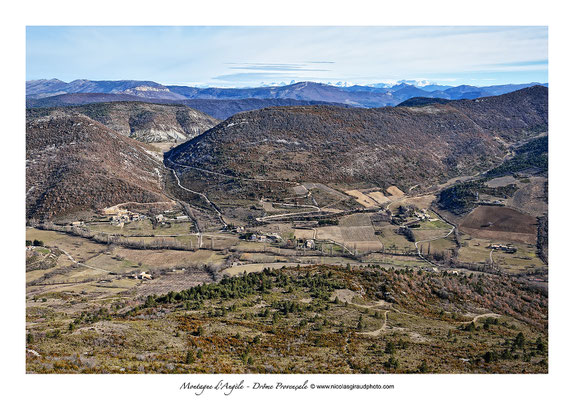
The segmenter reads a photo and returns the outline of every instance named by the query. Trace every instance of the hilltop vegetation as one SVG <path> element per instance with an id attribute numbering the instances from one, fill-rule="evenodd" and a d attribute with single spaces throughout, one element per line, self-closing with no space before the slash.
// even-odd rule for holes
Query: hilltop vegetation
<path id="1" fill-rule="evenodd" d="M 76 212 L 96 210 L 126 201 L 147 202 L 167 201 L 161 182 L 162 164 L 144 144 L 118 134 L 99 123 L 84 116 L 55 113 L 45 117 L 28 118 L 26 128 L 26 181 L 27 185 L 26 206 L 26 218 L 50 219 Z"/>
<path id="2" fill-rule="evenodd" d="M 215 126 L 219 121 L 194 109 L 181 105 L 165 105 L 136 102 L 115 102 L 111 103 L 97 103 L 73 107 L 67 107 L 32 109 L 27 109 L 27 117 L 33 118 L 55 114 L 83 115 L 101 123 L 110 129 L 121 134 L 146 143 L 171 141 L 172 142 L 181 142 L 192 138 Z"/>
<path id="3" fill-rule="evenodd" d="M 200 136 L 175 148 L 166 154 L 166 161 L 240 177 L 346 184 L 371 184 L 383 187 L 396 185 L 404 189 L 417 184 L 428 187 L 454 176 L 473 173 L 495 165 L 502 160 L 505 148 L 500 143 L 498 136 L 515 142 L 536 134 L 547 125 L 547 88 L 534 87 L 503 96 L 413 108 L 349 109 L 321 106 L 258 110 L 237 115 Z M 194 174 L 190 182 L 200 179 L 191 169 L 181 170 L 182 174 Z"/>
<path id="4" fill-rule="evenodd" d="M 546 173 L 548 170 L 548 136 L 543 136 L 532 140 L 523 145 L 519 146 L 515 151 L 513 157 L 505 161 L 500 165 L 488 171 L 485 175 L 485 177 L 490 178 L 507 174 L 511 174 L 527 170 L 533 170 L 537 173 Z"/>
<path id="5" fill-rule="evenodd" d="M 29 347 L 40 355 L 28 358 L 28 370 L 35 372 L 80 372 L 103 373 L 111 372 L 244 373 L 401 373 L 433 372 L 480 373 L 490 372 L 539 373 L 547 371 L 546 295 L 516 280 L 495 278 L 483 275 L 455 275 L 389 270 L 371 266 L 360 269 L 320 265 L 255 273 L 160 296 L 149 296 L 143 305 L 130 309 L 119 299 L 105 307 L 64 317 L 58 313 L 53 314 L 53 322 L 41 321 L 47 308 L 38 303 L 28 319 L 40 323 L 31 328 Z M 52 350 L 58 342 L 58 353 Z"/>
<path id="6" fill-rule="evenodd" d="M 531 140 L 524 144 L 516 148 L 512 157 L 504 161 L 499 165 L 485 172 L 480 179 L 476 179 L 466 182 L 461 182 L 441 191 L 438 197 L 437 202 L 440 207 L 457 215 L 462 215 L 467 213 L 473 209 L 478 201 L 478 195 L 484 194 L 504 199 L 512 196 L 518 188 L 515 184 L 510 184 L 505 186 L 491 187 L 485 184 L 487 180 L 497 177 L 524 172 L 539 174 L 545 174 L 548 170 L 548 136 L 543 136 Z"/>

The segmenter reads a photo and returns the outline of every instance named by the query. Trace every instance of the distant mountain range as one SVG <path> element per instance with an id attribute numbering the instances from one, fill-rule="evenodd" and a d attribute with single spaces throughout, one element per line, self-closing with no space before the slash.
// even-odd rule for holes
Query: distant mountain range
<path id="1" fill-rule="evenodd" d="M 163 99 L 184 99 L 184 97 L 172 92 L 166 87 L 155 82 L 126 80 L 116 81 L 107 81 L 75 80 L 69 83 L 64 82 L 57 79 L 51 79 L 49 80 L 35 80 L 26 82 L 26 94 L 27 98 L 40 98 L 69 93 L 114 93 L 132 95 L 144 98 Z"/>
<path id="2" fill-rule="evenodd" d="M 99 103 L 124 102 L 132 102 L 166 104 L 182 105 L 187 106 L 204 113 L 216 119 L 223 120 L 239 112 L 255 110 L 270 107 L 286 106 L 325 105 L 336 105 L 344 107 L 350 107 L 343 104 L 320 101 L 299 100 L 289 99 L 259 99 L 255 98 L 239 99 L 190 99 L 178 100 L 145 98 L 127 94 L 105 93 L 71 93 L 36 99 L 27 99 L 26 104 L 28 109 L 36 108 L 59 107 L 78 106 Z"/>
<path id="3" fill-rule="evenodd" d="M 168 101 L 180 102 L 191 99 L 228 100 L 263 99 L 285 99 L 345 104 L 349 106 L 370 108 L 396 105 L 413 97 L 421 97 L 440 98 L 449 100 L 468 99 L 503 94 L 539 84 L 535 83 L 501 85 L 480 87 L 464 85 L 454 87 L 430 84 L 419 86 L 405 82 L 391 86 L 387 84 L 340 86 L 311 82 L 300 82 L 282 86 L 274 86 L 251 88 L 203 88 L 160 84 L 155 82 L 126 80 L 120 81 L 101 81 L 77 80 L 67 83 L 56 79 L 27 81 L 26 86 L 28 107 L 42 107 L 44 103 L 36 101 L 60 95 L 85 93 L 92 94 L 93 103 L 99 98 L 94 94 L 111 94 L 121 96 L 133 96 L 139 100 Z M 59 98 L 60 101 L 71 101 Z M 80 101 L 86 101 L 86 97 Z"/>

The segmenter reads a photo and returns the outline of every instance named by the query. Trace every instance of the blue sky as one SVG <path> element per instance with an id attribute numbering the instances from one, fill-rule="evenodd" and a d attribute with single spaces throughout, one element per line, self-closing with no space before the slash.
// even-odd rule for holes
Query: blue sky
<path id="1" fill-rule="evenodd" d="M 546 27 L 112 27 L 52 27 L 27 27 L 26 53 L 27 79 L 57 78 L 67 82 L 76 79 L 109 80 L 133 79 L 154 81 L 164 84 L 177 84 L 199 86 L 238 87 L 306 80 L 326 83 L 347 82 L 354 84 L 365 84 L 403 80 L 419 80 L 451 85 L 468 84 L 480 86 L 509 83 L 548 82 L 548 31 Z"/>

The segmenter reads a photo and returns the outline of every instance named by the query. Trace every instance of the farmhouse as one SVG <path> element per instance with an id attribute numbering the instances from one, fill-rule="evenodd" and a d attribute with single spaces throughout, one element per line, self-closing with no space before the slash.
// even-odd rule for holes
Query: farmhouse
<path id="1" fill-rule="evenodd" d="M 127 222 L 133 221 L 137 221 L 142 220 L 146 218 L 146 216 L 141 214 L 132 212 L 126 209 L 119 208 L 118 206 L 114 206 L 103 209 L 102 212 L 103 214 L 111 217 L 109 219 L 112 224 L 120 225 Z"/>
<path id="2" fill-rule="evenodd" d="M 277 233 L 272 233 L 267 235 L 267 238 L 274 242 L 280 242 L 282 241 L 282 237 Z"/>
<path id="3" fill-rule="evenodd" d="M 110 206 L 112 207 L 104 208 L 102 211 L 104 215 L 121 215 L 127 213 L 127 210 L 119 208 L 118 206 Z"/>
<path id="4" fill-rule="evenodd" d="M 420 221 L 425 221 L 430 219 L 430 215 L 428 213 L 426 209 L 422 209 L 419 211 L 415 211 L 414 214 Z"/>
<path id="5" fill-rule="evenodd" d="M 504 251 L 508 253 L 513 253 L 517 251 L 517 249 L 511 245 L 509 244 L 505 245 L 501 244 L 491 244 L 486 248 L 491 248 L 491 249 Z"/>
<path id="6" fill-rule="evenodd" d="M 140 272 L 142 273 L 132 275 L 133 280 L 134 279 L 147 280 L 152 280 L 153 278 L 151 274 L 144 272 Z"/>

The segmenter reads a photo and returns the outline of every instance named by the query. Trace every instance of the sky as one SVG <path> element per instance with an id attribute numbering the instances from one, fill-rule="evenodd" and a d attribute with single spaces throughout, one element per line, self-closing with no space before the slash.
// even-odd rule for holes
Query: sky
<path id="1" fill-rule="evenodd" d="M 104 80 L 149 80 L 164 84 L 222 87 L 248 87 L 304 81 L 356 84 L 393 83 L 404 80 L 451 85 L 465 84 L 483 86 L 511 83 L 548 82 L 548 27 L 403 27 L 208 27 L 28 26 L 26 30 L 26 80 L 57 78 L 67 82 L 77 79 Z"/>

